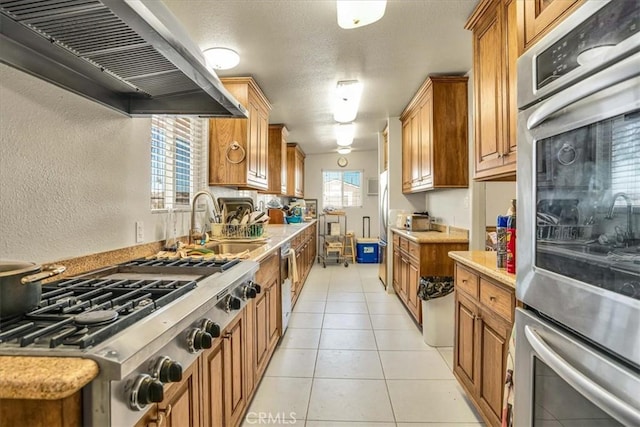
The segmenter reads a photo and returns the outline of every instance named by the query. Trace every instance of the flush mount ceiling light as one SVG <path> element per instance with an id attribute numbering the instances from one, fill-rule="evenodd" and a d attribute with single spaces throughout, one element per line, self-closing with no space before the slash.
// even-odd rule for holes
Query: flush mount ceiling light
<path id="1" fill-rule="evenodd" d="M 336 125 L 335 133 L 336 137 L 337 145 L 340 146 L 350 146 L 353 142 L 355 130 L 355 123 L 347 123 L 345 124 L 340 124 Z"/>
<path id="2" fill-rule="evenodd" d="M 365 26 L 375 22 L 382 18 L 385 12 L 387 0 L 337 0 L 337 15 L 338 25 L 344 29 L 351 29 Z"/>
<path id="3" fill-rule="evenodd" d="M 225 70 L 233 68 L 239 64 L 240 60 L 238 53 L 231 49 L 218 47 L 210 48 L 203 51 L 207 66 L 215 70 Z"/>
<path id="4" fill-rule="evenodd" d="M 337 150 L 337 152 L 340 154 L 349 154 L 351 151 L 351 147 L 342 147 Z"/>
<path id="5" fill-rule="evenodd" d="M 352 122 L 356 118 L 362 91 L 362 84 L 356 80 L 349 80 L 345 81 L 338 81 L 335 94 L 334 119 L 339 122 L 344 123 Z"/>

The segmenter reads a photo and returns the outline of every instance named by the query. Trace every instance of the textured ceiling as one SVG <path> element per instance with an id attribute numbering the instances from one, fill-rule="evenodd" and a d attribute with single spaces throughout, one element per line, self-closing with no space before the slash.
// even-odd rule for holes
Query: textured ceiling
<path id="1" fill-rule="evenodd" d="M 232 48 L 240 54 L 241 62 L 235 69 L 217 72 L 219 76 L 253 76 L 272 104 L 270 123 L 285 123 L 290 131 L 288 142 L 299 142 L 306 153 L 323 153 L 337 150 L 331 106 L 333 90 L 338 80 L 359 79 L 363 84 L 363 94 L 356 122 L 356 133 L 353 150 L 377 149 L 377 133 L 384 127 L 387 117 L 398 116 L 427 76 L 431 74 L 463 74 L 471 69 L 471 33 L 462 28 L 478 0 L 389 0 L 385 15 L 380 21 L 360 29 L 344 30 L 337 26 L 335 1 L 313 0 L 252 0 L 163 0 L 183 24 L 195 42 L 203 49 L 218 46 Z"/>

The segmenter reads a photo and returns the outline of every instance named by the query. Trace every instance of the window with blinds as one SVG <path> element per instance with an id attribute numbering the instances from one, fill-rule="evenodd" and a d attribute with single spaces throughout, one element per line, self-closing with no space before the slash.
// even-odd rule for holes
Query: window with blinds
<path id="1" fill-rule="evenodd" d="M 203 163 L 206 147 L 206 119 L 185 117 L 152 116 L 151 141 L 151 210 L 179 209 L 183 208 L 188 209 L 192 194 L 206 187 L 206 172 Z"/>
<path id="2" fill-rule="evenodd" d="M 363 171 L 349 170 L 347 171 L 323 171 L 323 207 L 331 206 L 336 208 L 353 207 L 361 207 L 363 199 L 362 182 Z"/>
<path id="3" fill-rule="evenodd" d="M 613 120 L 612 127 L 611 160 L 611 187 L 613 193 L 622 192 L 626 194 L 631 198 L 635 200 L 640 200 L 640 112 L 635 112 L 618 117 Z M 616 205 L 626 205 L 626 202 L 621 198 L 616 201 Z"/>

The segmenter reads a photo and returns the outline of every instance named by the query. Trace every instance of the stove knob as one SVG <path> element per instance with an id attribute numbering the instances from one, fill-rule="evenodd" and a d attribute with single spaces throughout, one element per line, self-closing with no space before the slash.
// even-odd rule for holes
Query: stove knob
<path id="1" fill-rule="evenodd" d="M 150 373 L 154 379 L 159 379 L 162 383 L 179 382 L 182 378 L 182 366 L 178 362 L 174 361 L 167 356 L 163 356 L 153 362 L 151 366 Z"/>
<path id="2" fill-rule="evenodd" d="M 148 404 L 162 402 L 164 398 L 163 385 L 160 381 L 146 374 L 140 374 L 135 380 L 129 395 L 129 407 L 134 410 L 143 410 Z"/>
<path id="3" fill-rule="evenodd" d="M 189 334 L 187 340 L 187 344 L 188 348 L 191 353 L 195 353 L 201 350 L 211 348 L 213 340 L 212 336 L 208 333 L 200 329 L 193 329 Z"/>
<path id="4" fill-rule="evenodd" d="M 244 285 L 243 295 L 245 300 L 249 298 L 256 298 L 257 294 L 257 290 L 255 288 L 248 285 L 246 285 L 245 287 Z"/>
<path id="5" fill-rule="evenodd" d="M 159 376 L 160 382 L 165 383 L 178 382 L 182 380 L 182 366 L 177 362 L 170 360 L 166 360 L 163 364 L 160 369 Z"/>
<path id="6" fill-rule="evenodd" d="M 216 338 L 220 337 L 221 333 L 221 329 L 219 324 L 208 319 L 203 319 L 201 327 L 202 329 L 214 338 Z"/>
<path id="7" fill-rule="evenodd" d="M 253 281 L 250 281 L 249 284 L 249 286 L 253 287 L 256 291 L 257 294 L 260 294 L 261 292 L 261 285 L 260 285 Z"/>
<path id="8" fill-rule="evenodd" d="M 241 300 L 238 298 L 233 296 L 229 296 L 227 300 L 226 309 L 227 313 L 228 312 L 232 310 L 239 310 L 241 306 Z"/>

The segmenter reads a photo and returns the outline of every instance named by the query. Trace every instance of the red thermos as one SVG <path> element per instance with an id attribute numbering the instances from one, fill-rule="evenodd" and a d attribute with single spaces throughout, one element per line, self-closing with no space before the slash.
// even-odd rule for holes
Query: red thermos
<path id="1" fill-rule="evenodd" d="M 516 270 L 516 215 L 511 215 L 508 220 L 507 227 L 507 233 L 506 237 L 507 243 L 507 252 L 506 269 L 507 273 L 515 274 Z"/>

